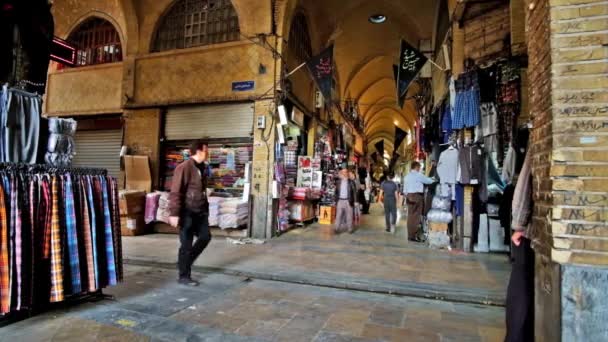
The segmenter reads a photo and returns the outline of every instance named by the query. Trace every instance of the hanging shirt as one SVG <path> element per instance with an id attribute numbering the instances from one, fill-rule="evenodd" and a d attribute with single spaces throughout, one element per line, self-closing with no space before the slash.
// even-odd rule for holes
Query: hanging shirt
<path id="1" fill-rule="evenodd" d="M 494 103 L 483 103 L 480 105 L 481 121 L 481 134 L 485 137 L 499 133 L 498 132 L 498 113 L 496 107 Z"/>
<path id="2" fill-rule="evenodd" d="M 459 151 L 459 163 L 458 182 L 462 184 L 471 184 L 476 185 L 480 183 L 482 176 L 483 151 L 479 146 L 475 145 L 471 146 L 464 146 Z"/>
<path id="3" fill-rule="evenodd" d="M 440 178 L 440 183 L 456 184 L 457 180 L 459 153 L 457 149 L 451 147 L 441 153 L 437 166 L 437 172 Z"/>
<path id="4" fill-rule="evenodd" d="M 511 183 L 514 176 L 515 176 L 516 170 L 517 155 L 515 149 L 511 146 L 510 146 L 503 164 L 502 177 L 503 181 L 507 184 Z"/>
<path id="5" fill-rule="evenodd" d="M 454 115 L 456 99 L 456 92 L 455 81 L 453 77 L 450 77 L 449 84 L 450 105 L 450 112 L 452 117 L 452 121 L 454 119 L 453 115 Z"/>

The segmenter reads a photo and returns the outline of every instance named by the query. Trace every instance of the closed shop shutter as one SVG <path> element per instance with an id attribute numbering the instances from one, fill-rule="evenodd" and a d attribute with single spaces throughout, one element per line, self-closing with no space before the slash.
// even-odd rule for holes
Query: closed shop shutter
<path id="1" fill-rule="evenodd" d="M 249 138 L 253 132 L 253 123 L 254 109 L 252 103 L 241 103 L 237 104 L 209 105 L 175 107 L 168 109 L 165 124 L 165 135 L 166 139 L 171 141 L 178 140 L 185 140 L 205 138 L 241 138 L 245 137 Z"/>
<path id="2" fill-rule="evenodd" d="M 75 167 L 103 168 L 108 170 L 108 174 L 115 177 L 119 177 L 120 173 L 120 152 L 122 144 L 122 130 L 104 130 L 82 131 L 77 131 L 75 135 L 76 155 L 72 164 Z"/>

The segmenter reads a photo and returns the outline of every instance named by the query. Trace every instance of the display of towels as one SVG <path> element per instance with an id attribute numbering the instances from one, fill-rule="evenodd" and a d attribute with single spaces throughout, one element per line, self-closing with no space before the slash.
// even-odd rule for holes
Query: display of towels
<path id="1" fill-rule="evenodd" d="M 244 202 L 239 199 L 232 199 L 221 202 L 219 206 L 219 225 L 220 229 L 237 228 L 247 224 L 249 213 L 249 206 L 248 202 Z"/>
<path id="2" fill-rule="evenodd" d="M 169 218 L 170 214 L 169 207 L 169 192 L 160 192 L 160 194 L 158 204 L 158 209 L 156 213 L 156 221 L 157 221 L 169 224 Z"/>
<path id="3" fill-rule="evenodd" d="M 45 156 L 45 162 L 49 165 L 60 167 L 70 167 L 74 157 L 76 148 L 75 147 L 74 137 L 77 127 L 77 122 L 73 119 L 50 118 L 48 122 L 49 124 L 49 136 L 47 148 L 47 152 Z"/>
<path id="4" fill-rule="evenodd" d="M 209 226 L 219 226 L 220 205 L 225 201 L 229 199 L 230 198 L 216 197 L 210 197 L 208 198 L 209 206 L 209 216 L 208 218 L 209 222 Z"/>
<path id="5" fill-rule="evenodd" d="M 148 193 L 146 196 L 145 209 L 145 224 L 149 224 L 155 221 L 157 215 L 161 193 L 159 192 L 152 193 Z"/>

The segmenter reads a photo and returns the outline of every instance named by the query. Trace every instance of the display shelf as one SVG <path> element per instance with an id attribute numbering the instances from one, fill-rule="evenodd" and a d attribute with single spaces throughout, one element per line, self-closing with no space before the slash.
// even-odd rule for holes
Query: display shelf
<path id="1" fill-rule="evenodd" d="M 244 178 L 247 163 L 252 161 L 253 149 L 253 143 L 251 139 L 245 138 L 236 138 L 234 139 L 210 139 L 204 142 L 208 143 L 209 151 L 209 164 L 212 171 L 211 175 L 208 179 L 208 188 L 218 189 L 241 190 L 243 188 L 237 188 L 232 185 L 240 178 Z M 168 141 L 163 143 L 163 154 L 164 162 L 160 180 L 161 188 L 167 191 L 171 188 L 173 172 L 178 165 L 189 158 L 189 151 L 190 141 Z"/>

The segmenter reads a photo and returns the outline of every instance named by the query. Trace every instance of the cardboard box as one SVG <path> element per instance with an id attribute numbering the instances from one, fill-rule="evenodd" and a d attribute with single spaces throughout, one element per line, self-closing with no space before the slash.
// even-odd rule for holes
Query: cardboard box
<path id="1" fill-rule="evenodd" d="M 125 171 L 125 177 L 126 179 L 125 186 L 127 190 L 135 190 L 144 191 L 147 193 L 151 192 L 152 188 L 152 182 L 149 162 L 149 158 L 146 156 L 125 155 L 124 157 Z"/>
<path id="2" fill-rule="evenodd" d="M 336 214 L 336 208 L 332 206 L 321 206 L 319 212 L 319 222 L 320 224 L 329 225 L 333 224 L 335 220 Z"/>
<path id="3" fill-rule="evenodd" d="M 429 225 L 429 230 L 433 232 L 447 232 L 448 230 L 448 224 L 446 223 L 440 223 L 430 222 Z"/>
<path id="4" fill-rule="evenodd" d="M 121 216 L 134 216 L 139 214 L 143 215 L 145 208 L 145 201 L 146 193 L 142 191 L 124 190 L 119 191 L 119 207 Z"/>
<path id="5" fill-rule="evenodd" d="M 143 213 L 141 215 L 129 216 L 121 216 L 121 232 L 122 236 L 135 236 L 142 235 L 147 233 L 147 226 L 146 226 Z"/>

